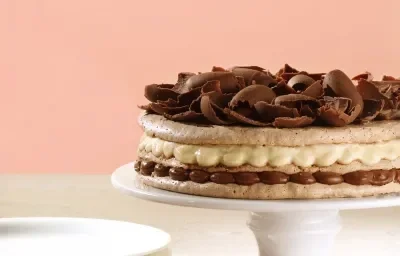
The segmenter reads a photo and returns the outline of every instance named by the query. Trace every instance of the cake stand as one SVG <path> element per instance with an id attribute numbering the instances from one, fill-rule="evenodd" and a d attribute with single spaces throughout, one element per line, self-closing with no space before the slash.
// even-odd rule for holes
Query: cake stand
<path id="1" fill-rule="evenodd" d="M 328 256 L 332 251 L 335 237 L 341 229 L 339 210 L 350 209 L 361 209 L 385 207 L 400 205 L 400 194 L 363 198 L 339 199 L 301 200 L 250 200 L 213 198 L 182 194 L 158 189 L 147 186 L 135 180 L 136 173 L 132 163 L 119 167 L 111 176 L 113 186 L 122 192 L 135 197 L 151 201 L 168 204 L 201 208 L 249 211 L 249 219 L 247 224 L 254 234 L 258 244 L 260 256 Z"/>

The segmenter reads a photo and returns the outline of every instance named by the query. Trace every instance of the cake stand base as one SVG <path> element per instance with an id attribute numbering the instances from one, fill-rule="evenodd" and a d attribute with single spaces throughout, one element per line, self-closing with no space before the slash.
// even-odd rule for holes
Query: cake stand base
<path id="1" fill-rule="evenodd" d="M 259 250 L 259 255 L 278 256 L 313 256 L 330 255 L 334 242 L 335 235 L 340 231 L 340 218 L 337 210 L 330 211 L 307 211 L 295 213 L 291 212 L 259 213 L 251 212 L 249 220 L 247 224 L 254 234 L 258 244 Z"/>
<path id="2" fill-rule="evenodd" d="M 119 168 L 113 173 L 111 178 L 113 186 L 122 192 L 139 198 L 156 202 L 190 207 L 233 210 L 248 210 L 250 214 L 247 224 L 254 234 L 258 244 L 260 256 L 326 256 L 331 255 L 335 237 L 341 229 L 339 210 L 344 209 L 360 209 L 386 207 L 400 205 L 400 196 L 396 194 L 376 197 L 360 198 L 338 199 L 298 200 L 247 200 L 212 198 L 175 193 L 150 187 L 143 184 L 135 179 L 136 173 L 133 168 L 133 162 Z"/>

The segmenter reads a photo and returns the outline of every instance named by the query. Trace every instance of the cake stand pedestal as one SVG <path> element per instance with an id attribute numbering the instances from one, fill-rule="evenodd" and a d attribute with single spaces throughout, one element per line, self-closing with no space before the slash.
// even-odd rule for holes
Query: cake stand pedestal
<path id="1" fill-rule="evenodd" d="M 260 256 L 326 256 L 331 255 L 335 237 L 341 229 L 339 210 L 346 209 L 360 209 L 386 207 L 400 205 L 400 195 L 389 195 L 376 197 L 344 199 L 295 200 L 252 200 L 230 199 L 213 198 L 182 194 L 158 189 L 147 186 L 135 180 L 136 174 L 132 162 L 119 168 L 113 173 L 111 178 L 113 186 L 124 193 L 139 198 L 156 202 L 189 207 L 217 209 L 249 211 L 248 227 L 253 231 L 258 244 Z"/>

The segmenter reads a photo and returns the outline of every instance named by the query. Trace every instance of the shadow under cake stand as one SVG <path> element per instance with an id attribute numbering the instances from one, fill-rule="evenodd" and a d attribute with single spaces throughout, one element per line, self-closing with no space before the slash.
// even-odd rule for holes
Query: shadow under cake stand
<path id="1" fill-rule="evenodd" d="M 375 197 L 339 199 L 297 200 L 249 200 L 214 198 L 190 195 L 167 191 L 147 186 L 135 179 L 137 174 L 134 170 L 132 162 L 119 168 L 113 173 L 111 178 L 113 186 L 124 193 L 142 199 L 167 204 L 200 208 L 249 211 L 250 215 L 247 224 L 254 234 L 258 244 L 260 256 L 326 256 L 331 254 L 335 237 L 341 229 L 339 210 L 350 209 L 363 209 L 395 206 L 400 205 L 400 194 Z"/>

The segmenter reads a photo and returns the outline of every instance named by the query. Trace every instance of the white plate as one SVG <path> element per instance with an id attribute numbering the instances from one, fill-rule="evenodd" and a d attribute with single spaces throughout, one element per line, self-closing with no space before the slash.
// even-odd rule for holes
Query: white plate
<path id="1" fill-rule="evenodd" d="M 66 255 L 105 256 L 156 255 L 168 255 L 168 245 L 170 241 L 170 236 L 165 232 L 152 227 L 132 223 L 109 220 L 77 218 L 4 218 L 0 220 L 0 256 L 29 255 L 41 255 L 46 256 L 53 255 L 62 256 Z"/>

